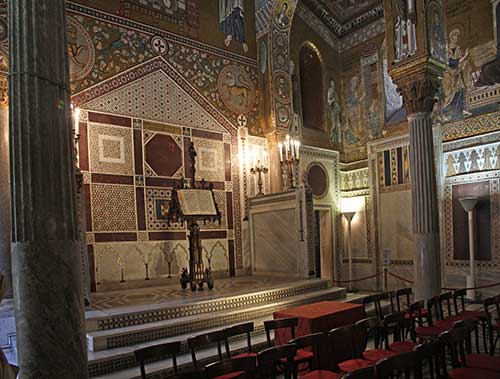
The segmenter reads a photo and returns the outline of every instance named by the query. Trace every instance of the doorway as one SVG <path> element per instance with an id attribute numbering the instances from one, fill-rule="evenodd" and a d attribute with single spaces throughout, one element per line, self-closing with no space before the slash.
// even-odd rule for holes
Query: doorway
<path id="1" fill-rule="evenodd" d="M 324 209 L 315 209 L 315 230 L 316 234 L 315 239 L 315 259 L 316 277 L 324 279 L 333 280 L 334 267 L 333 250 L 333 239 L 332 216 L 331 209 L 328 208 Z"/>

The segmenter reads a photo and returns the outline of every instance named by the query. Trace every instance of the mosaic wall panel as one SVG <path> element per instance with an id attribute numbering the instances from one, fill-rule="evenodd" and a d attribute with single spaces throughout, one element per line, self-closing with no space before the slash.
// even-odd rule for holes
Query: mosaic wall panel
<path id="1" fill-rule="evenodd" d="M 90 166 L 93 172 L 129 175 L 133 175 L 134 171 L 132 137 L 132 130 L 128 128 L 124 128 L 101 124 L 89 123 L 89 130 Z"/>
<path id="2" fill-rule="evenodd" d="M 500 148 L 499 150 L 500 143 L 494 143 L 492 144 L 482 145 L 456 151 L 446 152 L 443 159 L 445 166 L 445 174 L 447 177 L 485 171 L 496 170 L 500 168 L 499 161 Z"/>
<path id="3" fill-rule="evenodd" d="M 408 145 L 398 147 L 389 149 L 390 150 L 379 151 L 377 154 L 378 167 L 379 187 L 380 191 L 382 192 L 394 190 L 401 190 L 408 189 L 410 180 L 409 165 L 409 157 L 408 153 L 409 149 Z"/>
<path id="4" fill-rule="evenodd" d="M 174 223 L 169 226 L 167 222 L 167 213 L 172 190 L 169 188 L 147 188 L 146 191 L 147 226 L 148 230 L 186 230 L 185 225 L 178 223 Z"/>
<path id="5" fill-rule="evenodd" d="M 205 179 L 207 181 L 223 182 L 225 179 L 225 162 L 224 145 L 222 142 L 205 139 L 193 138 L 194 145 L 197 152 L 196 171 L 197 180 Z"/>
<path id="6" fill-rule="evenodd" d="M 129 231 L 137 229 L 135 203 L 135 188 L 130 186 L 103 184 L 91 184 L 91 193 L 93 224 L 93 231 Z"/>

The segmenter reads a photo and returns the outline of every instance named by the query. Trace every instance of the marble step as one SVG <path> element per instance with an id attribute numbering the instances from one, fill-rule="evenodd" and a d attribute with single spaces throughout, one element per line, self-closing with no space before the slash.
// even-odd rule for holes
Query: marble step
<path id="1" fill-rule="evenodd" d="M 254 307 L 196 314 L 188 316 L 113 329 L 96 331 L 87 333 L 87 341 L 89 350 L 94 352 L 109 349 L 118 348 L 145 342 L 168 338 L 188 333 L 192 333 L 210 328 L 216 328 L 270 316 L 277 311 L 299 305 L 326 300 L 335 300 L 345 297 L 345 289 L 334 287 L 313 292 L 263 304 L 258 304 Z"/>
<path id="2" fill-rule="evenodd" d="M 200 300 L 195 298 L 170 301 L 163 304 L 154 304 L 115 308 L 107 310 L 91 311 L 86 311 L 86 331 L 91 332 L 127 327 L 200 314 L 249 308 L 259 305 L 309 293 L 329 288 L 328 281 L 319 279 L 299 281 L 291 284 L 273 286 L 266 289 L 232 296 L 222 297 L 215 292 L 212 298 Z"/>
<path id="3" fill-rule="evenodd" d="M 111 349 L 95 352 L 88 351 L 88 364 L 90 377 L 109 377 L 120 377 L 115 373 L 127 370 L 135 375 L 139 373 L 134 354 L 135 350 L 153 345 L 176 341 L 181 341 L 181 349 L 182 353 L 178 358 L 178 362 L 180 366 L 186 365 L 191 366 L 191 356 L 187 343 L 187 339 L 198 334 L 214 331 L 220 328 L 212 328 L 194 333 L 190 333 L 183 335 L 142 343 L 120 348 Z M 251 334 L 252 346 L 257 351 L 261 348 L 267 347 L 263 322 L 270 317 L 254 319 L 255 331 Z M 216 345 L 197 351 L 197 357 L 203 365 L 213 361 L 217 360 L 217 354 Z M 231 351 L 237 351 L 246 347 L 246 336 L 242 335 L 230 340 Z M 165 365 L 153 363 L 153 366 L 171 367 L 172 364 Z"/>

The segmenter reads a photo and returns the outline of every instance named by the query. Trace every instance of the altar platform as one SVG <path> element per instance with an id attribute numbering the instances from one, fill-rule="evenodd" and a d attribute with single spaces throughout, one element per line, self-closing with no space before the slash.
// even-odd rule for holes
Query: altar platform
<path id="1" fill-rule="evenodd" d="M 283 278 L 250 276 L 232 279 L 218 279 L 213 290 L 192 291 L 180 289 L 178 280 L 172 279 L 172 283 L 165 286 L 123 290 L 92 294 L 92 309 L 86 310 L 86 319 L 90 377 L 102 379 L 140 379 L 140 373 L 133 354 L 133 350 L 152 345 L 172 341 L 182 341 L 183 354 L 177 359 L 180 366 L 189 367 L 191 359 L 186 342 L 188 337 L 240 323 L 254 321 L 255 331 L 252 336 L 252 343 L 257 349 L 264 346 L 265 340 L 263 321 L 273 318 L 273 313 L 288 308 L 320 301 L 331 300 L 346 301 L 346 292 L 344 288 L 331 287 L 327 281 L 319 279 L 301 280 L 292 280 Z M 167 361 L 160 361 L 149 364 L 148 371 L 156 378 L 166 377 L 170 371 L 171 363 Z M 215 359 L 215 347 L 200 351 L 199 357 L 204 364 Z M 243 348 L 246 341 L 234 340 L 234 346 Z"/>

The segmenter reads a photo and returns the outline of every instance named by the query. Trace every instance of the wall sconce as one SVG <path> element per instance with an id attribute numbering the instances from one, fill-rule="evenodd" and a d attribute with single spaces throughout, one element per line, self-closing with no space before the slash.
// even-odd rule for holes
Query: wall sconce
<path id="1" fill-rule="evenodd" d="M 352 254 L 352 241 L 351 224 L 355 214 L 363 209 L 365 201 L 364 197 L 352 197 L 350 198 L 341 198 L 341 213 L 345 218 L 348 224 L 347 231 L 347 244 L 348 266 L 349 281 L 353 280 Z M 352 282 L 349 282 L 348 288 L 351 292 L 353 288 Z"/>
<path id="2" fill-rule="evenodd" d="M 295 176 L 299 162 L 300 156 L 300 140 L 292 138 L 287 134 L 283 143 L 278 143 L 279 154 L 280 162 L 281 167 L 285 185 L 289 189 L 295 189 Z"/>

